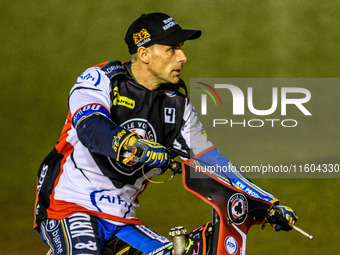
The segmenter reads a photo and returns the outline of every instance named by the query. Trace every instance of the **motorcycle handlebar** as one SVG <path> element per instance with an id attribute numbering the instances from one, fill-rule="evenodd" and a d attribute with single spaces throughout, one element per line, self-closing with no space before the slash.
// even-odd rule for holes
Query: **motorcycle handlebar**
<path id="1" fill-rule="evenodd" d="M 171 170 L 174 174 L 181 173 L 182 173 L 181 163 L 177 161 L 173 160 L 178 156 L 189 159 L 190 155 L 178 149 L 172 148 L 174 147 L 170 147 L 166 149 L 168 155 L 168 159 L 167 164 L 163 167 L 162 168 L 162 173 L 163 173 L 167 170 Z M 271 209 L 267 211 L 267 218 L 268 222 L 274 224 L 276 223 L 290 226 L 293 229 L 305 236 L 310 240 L 313 240 L 314 237 L 306 232 L 300 228 L 288 222 L 279 211 L 272 209 Z M 139 157 L 143 154 L 143 150 L 141 148 L 135 147 L 132 152 L 135 156 Z M 237 217 L 234 221 L 229 221 L 229 225 L 230 224 L 237 220 Z M 264 208 L 255 208 L 254 210 L 264 209 L 267 210 Z M 243 217 L 246 215 L 242 215 L 239 217 Z M 246 214 L 250 212 L 248 210 L 248 212 Z"/>

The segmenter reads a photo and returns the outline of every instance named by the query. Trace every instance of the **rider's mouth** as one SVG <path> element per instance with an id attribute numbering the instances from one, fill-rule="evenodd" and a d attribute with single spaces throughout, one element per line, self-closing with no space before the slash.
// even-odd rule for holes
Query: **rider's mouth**
<path id="1" fill-rule="evenodd" d="M 175 69 L 174 72 L 177 73 L 175 74 L 179 76 L 181 73 L 181 69 Z"/>

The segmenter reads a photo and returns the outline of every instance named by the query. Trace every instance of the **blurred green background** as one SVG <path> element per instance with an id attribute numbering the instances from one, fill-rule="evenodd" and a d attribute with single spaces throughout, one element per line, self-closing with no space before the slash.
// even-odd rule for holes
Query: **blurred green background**
<path id="1" fill-rule="evenodd" d="M 45 254 L 48 250 L 32 227 L 36 179 L 36 173 L 41 161 L 58 140 L 67 112 L 67 96 L 78 75 L 90 66 L 108 60 L 128 60 L 129 56 L 123 40 L 127 26 L 142 13 L 158 11 L 168 13 L 185 28 L 202 29 L 203 35 L 199 40 L 185 43 L 184 49 L 188 58 L 182 77 L 189 84 L 192 77 L 260 77 L 315 78 L 340 77 L 340 49 L 339 37 L 340 17 L 340 5 L 338 1 L 294 0 L 259 1 L 225 0 L 207 1 L 197 0 L 165 1 L 161 0 L 129 1 L 117 0 L 83 1 L 16 1 L 2 0 L 0 21 L 1 45 L 0 49 L 1 69 L 1 174 L 1 215 L 0 254 Z M 339 219 L 339 179 L 307 179 L 257 179 L 256 183 L 270 191 L 297 211 L 300 217 L 299 226 L 315 235 L 315 239 L 311 242 L 296 232 L 276 233 L 269 227 L 262 231 L 259 226 L 255 226 L 248 235 L 247 254 L 338 254 L 340 248 Z M 322 121 L 323 125 L 309 125 L 311 138 L 320 137 L 315 143 L 304 142 L 302 147 L 295 151 L 288 145 L 296 140 L 297 134 L 279 140 L 280 130 L 273 132 L 268 137 L 260 130 L 238 129 L 226 130 L 222 137 L 229 148 L 228 157 L 237 165 L 275 158 L 279 155 L 290 162 L 289 157 L 293 155 L 295 161 L 310 163 L 321 159 L 315 156 L 318 151 L 322 152 L 323 161 L 339 162 L 340 155 L 339 148 L 340 142 L 338 132 L 330 133 L 321 127 L 330 125 L 333 131 L 339 130 L 339 87 L 335 87 L 334 92 L 320 93 L 314 96 L 324 98 L 328 104 L 325 111 L 312 117 L 315 122 Z M 166 235 L 169 228 L 182 224 L 189 230 L 210 220 L 210 208 L 185 191 L 181 184 L 181 180 L 178 176 L 174 181 L 161 185 L 150 184 L 140 199 L 143 206 L 139 209 L 139 218 L 156 231 Z M 274 144 L 280 149 L 276 152 Z M 212 140 L 217 144 L 222 141 Z"/>

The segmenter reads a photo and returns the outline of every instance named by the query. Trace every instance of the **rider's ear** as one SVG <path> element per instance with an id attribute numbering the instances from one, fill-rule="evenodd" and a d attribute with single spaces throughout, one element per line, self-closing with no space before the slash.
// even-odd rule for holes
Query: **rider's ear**
<path id="1" fill-rule="evenodd" d="M 150 51 L 146 48 L 142 46 L 143 47 L 139 47 L 137 51 L 137 54 L 139 58 L 143 63 L 148 64 L 149 62 L 149 57 Z"/>

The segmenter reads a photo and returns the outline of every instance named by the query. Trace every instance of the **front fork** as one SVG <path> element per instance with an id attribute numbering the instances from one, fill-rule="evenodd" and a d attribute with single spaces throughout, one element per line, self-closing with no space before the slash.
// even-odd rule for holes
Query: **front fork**
<path id="1" fill-rule="evenodd" d="M 206 246 L 208 247 L 207 251 L 207 255 L 216 255 L 217 253 L 217 249 L 218 245 L 219 237 L 220 222 L 220 218 L 218 214 L 215 209 L 212 209 L 212 230 L 211 234 L 210 243 Z"/>

